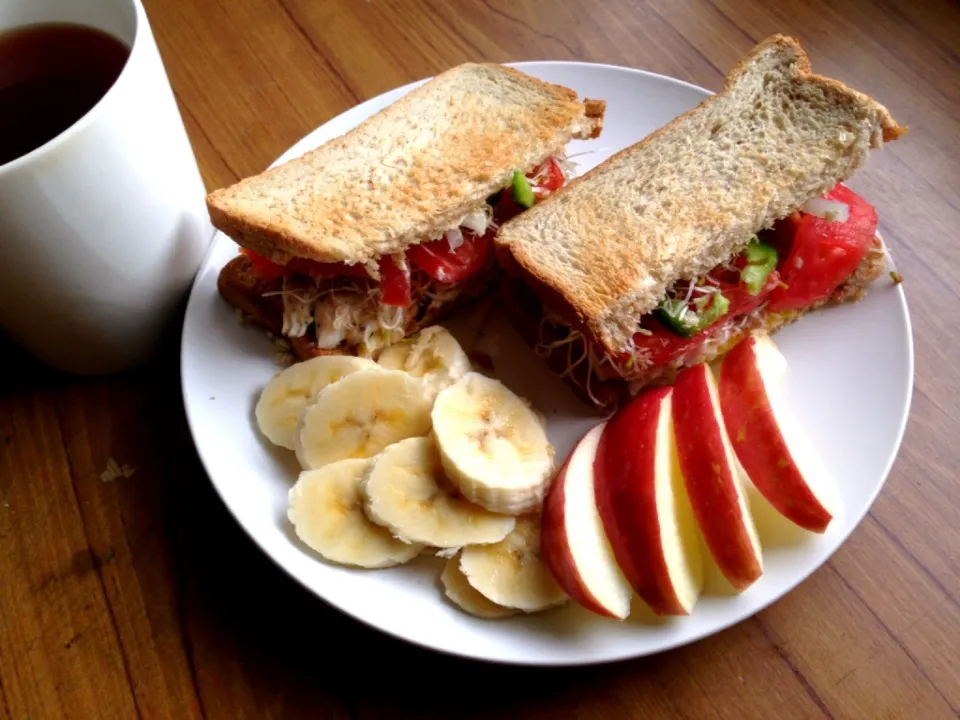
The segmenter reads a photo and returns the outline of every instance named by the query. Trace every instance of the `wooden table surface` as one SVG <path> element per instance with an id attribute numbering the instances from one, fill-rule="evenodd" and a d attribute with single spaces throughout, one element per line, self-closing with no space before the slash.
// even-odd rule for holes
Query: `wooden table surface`
<path id="1" fill-rule="evenodd" d="M 955 366 L 960 350 L 960 266 L 955 260 L 960 220 L 960 7 L 954 0 L 793 0 L 788 2 L 660 0 L 462 0 L 145 0 L 145 4 L 209 188 L 258 171 L 307 132 L 368 97 L 467 60 L 584 60 L 644 68 L 718 90 L 725 71 L 758 40 L 778 30 L 799 36 L 817 68 L 879 98 L 912 133 L 873 157 L 852 183 L 880 208 L 881 228 L 904 277 L 916 341 L 916 390 L 906 438 L 889 480 L 866 519 L 830 561 L 796 590 L 757 616 L 707 640 L 659 656 L 595 668 L 544 671 L 486 666 L 431 654 L 382 636 L 316 601 L 261 554 L 227 513 L 200 467 L 185 424 L 179 388 L 177 331 L 151 367 L 108 379 L 75 379 L 48 372 L 5 343 L 0 384 L 0 718 L 377 718 L 381 717 L 576 718 L 904 718 L 932 720 L 959 716 L 960 696 L 960 384 Z M 106 482 L 102 475 L 111 461 L 135 471 Z"/>

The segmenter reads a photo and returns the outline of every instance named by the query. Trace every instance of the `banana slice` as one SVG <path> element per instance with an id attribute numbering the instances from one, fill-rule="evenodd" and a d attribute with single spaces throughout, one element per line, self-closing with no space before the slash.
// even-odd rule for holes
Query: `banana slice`
<path id="1" fill-rule="evenodd" d="M 471 370 L 470 360 L 455 338 L 444 327 L 432 326 L 421 331 L 415 336 L 386 348 L 377 359 L 378 364 L 387 369 L 402 370 L 416 377 L 423 378 L 429 391 L 435 397 L 438 393 Z"/>
<path id="2" fill-rule="evenodd" d="M 290 449 L 295 449 L 295 431 L 301 412 L 323 388 L 358 370 L 380 368 L 372 360 L 346 356 L 321 356 L 294 365 L 276 374 L 265 386 L 256 405 L 255 414 L 261 432 L 274 444 Z"/>
<path id="3" fill-rule="evenodd" d="M 553 463 L 553 451 L 539 417 L 525 402 L 499 381 L 471 371 L 438 395 L 432 411 L 434 432 L 441 455 L 444 471 L 467 499 L 494 512 L 516 515 L 539 508 L 548 485 Z"/>
<path id="4" fill-rule="evenodd" d="M 441 548 L 456 548 L 471 544 L 495 543 L 501 540 L 514 528 L 515 518 L 493 513 L 467 501 L 444 479 L 439 457 L 433 440 L 429 438 L 409 438 L 392 445 L 375 457 L 361 487 L 365 500 L 364 508 L 370 520 L 387 528 L 398 538 L 406 542 L 419 543 Z"/>
<path id="5" fill-rule="evenodd" d="M 528 612 L 537 612 L 566 602 L 568 598 L 556 582 L 540 556 L 540 514 L 530 514 L 517 519 L 516 527 L 504 540 L 492 545 L 477 545 L 464 548 L 460 557 L 460 568 L 471 586 L 489 600 L 499 605 Z"/>
<path id="6" fill-rule="evenodd" d="M 289 493 L 288 517 L 302 541 L 326 559 L 336 563 L 367 568 L 382 568 L 405 563 L 420 553 L 423 546 L 401 542 L 395 538 L 385 529 L 370 522 L 364 514 L 359 484 L 370 464 L 369 460 L 350 459 L 330 464 L 319 470 L 303 471 Z"/>
<path id="7" fill-rule="evenodd" d="M 453 557 L 448 560 L 441 575 L 441 580 L 447 597 L 464 611 L 478 617 L 488 619 L 496 619 L 508 617 L 517 614 L 518 610 L 501 606 L 489 600 L 471 585 L 461 570 L 459 557 Z"/>
<path id="8" fill-rule="evenodd" d="M 295 448 L 298 459 L 304 469 L 315 469 L 342 459 L 373 457 L 390 444 L 409 437 L 422 436 L 429 432 L 431 424 L 430 412 L 432 400 L 426 392 L 422 381 L 403 372 L 379 369 L 359 370 L 323 389 L 301 415 L 295 434 Z"/>

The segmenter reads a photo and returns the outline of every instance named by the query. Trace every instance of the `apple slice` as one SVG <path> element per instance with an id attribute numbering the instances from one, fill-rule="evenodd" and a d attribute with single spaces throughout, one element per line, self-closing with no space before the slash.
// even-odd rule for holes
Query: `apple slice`
<path id="1" fill-rule="evenodd" d="M 778 513 L 802 528 L 817 533 L 824 532 L 839 508 L 839 498 L 834 484 L 796 418 L 775 390 L 786 361 L 766 334 L 757 334 L 739 343 L 722 360 L 719 373 L 719 398 L 725 425 L 735 452 L 753 485 Z"/>
<path id="2" fill-rule="evenodd" d="M 758 579 L 763 571 L 759 538 L 748 508 L 745 492 L 747 482 L 727 435 L 720 407 L 717 385 L 709 366 L 703 363 L 680 372 L 675 382 L 673 396 L 673 422 L 680 468 L 691 504 L 706 546 L 723 575 L 736 591 L 743 591 Z"/>
<path id="3" fill-rule="evenodd" d="M 594 489 L 594 462 L 599 441 L 605 425 L 600 424 L 587 433 L 578 443 L 558 473 L 544 502 L 541 536 L 542 556 L 554 577 L 567 594 L 584 607 L 598 614 L 621 620 L 629 616 L 632 588 L 620 570 L 606 537 L 596 504 Z"/>
<path id="4" fill-rule="evenodd" d="M 702 586 L 703 570 L 699 540 L 692 512 L 679 472 L 671 418 L 672 388 L 659 388 L 640 395 L 609 421 L 601 436 L 594 465 L 595 491 L 600 517 L 617 562 L 634 590 L 658 615 L 687 615 L 695 604 Z"/>

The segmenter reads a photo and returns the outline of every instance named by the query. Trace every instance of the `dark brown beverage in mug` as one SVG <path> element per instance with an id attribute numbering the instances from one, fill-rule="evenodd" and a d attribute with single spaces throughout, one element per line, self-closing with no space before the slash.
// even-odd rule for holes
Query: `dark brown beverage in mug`
<path id="1" fill-rule="evenodd" d="M 130 51 L 122 42 L 99 30 L 72 24 L 38 24 L 0 32 L 0 165 L 26 154 L 60 134 L 84 115 L 102 98 L 119 76 Z"/>

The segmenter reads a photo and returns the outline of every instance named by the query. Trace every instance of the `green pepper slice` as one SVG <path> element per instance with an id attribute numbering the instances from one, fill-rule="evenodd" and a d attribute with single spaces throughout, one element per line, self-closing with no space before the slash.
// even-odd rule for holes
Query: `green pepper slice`
<path id="1" fill-rule="evenodd" d="M 513 199 L 521 206 L 525 208 L 529 208 L 533 206 L 535 201 L 535 197 L 529 181 L 521 171 L 517 170 L 513 173 L 512 184 L 512 189 Z"/>
<path id="2" fill-rule="evenodd" d="M 741 279 L 750 294 L 754 296 L 760 292 L 771 272 L 776 268 L 778 260 L 777 251 L 771 246 L 756 239 L 748 245 L 743 254 L 747 264 L 741 269 Z"/>

